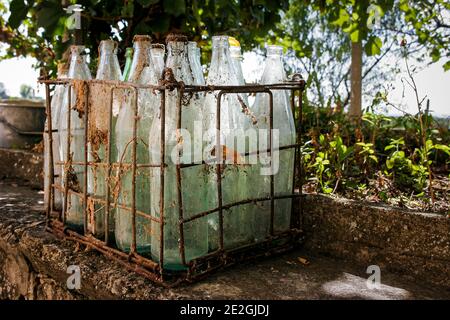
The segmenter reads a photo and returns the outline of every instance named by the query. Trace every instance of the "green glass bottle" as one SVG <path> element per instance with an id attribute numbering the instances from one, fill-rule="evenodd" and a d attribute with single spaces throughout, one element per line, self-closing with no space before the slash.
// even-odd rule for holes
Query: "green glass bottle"
<path id="1" fill-rule="evenodd" d="M 192 143 L 196 124 L 201 131 L 203 99 L 203 95 L 192 95 L 186 102 L 183 98 L 181 127 L 184 132 L 177 132 L 177 104 L 178 90 L 166 91 L 165 128 L 165 160 L 166 166 L 164 172 L 164 268 L 171 270 L 184 269 L 180 251 L 179 208 L 176 174 L 176 163 L 192 164 L 197 159 L 201 161 L 201 143 Z M 188 218 L 196 214 L 209 209 L 207 195 L 208 181 L 203 173 L 205 169 L 204 164 L 181 169 L 181 188 L 183 216 Z M 187 85 L 192 85 L 194 81 L 191 64 L 189 66 L 187 43 L 186 37 L 180 36 L 173 36 L 168 42 L 168 54 L 166 67 L 172 70 L 177 81 L 182 81 Z M 184 245 L 186 262 L 207 254 L 208 248 L 207 218 L 200 218 L 184 224 Z M 151 211 L 153 216 L 160 219 L 160 192 L 162 185 L 160 168 L 152 168 L 151 183 Z M 151 163 L 160 163 L 161 154 L 160 150 L 161 124 L 161 117 L 156 117 L 153 122 L 149 142 Z M 160 223 L 152 222 L 152 258 L 156 261 L 160 261 L 161 227 Z"/>
<path id="2" fill-rule="evenodd" d="M 222 96 L 221 105 L 220 150 L 216 152 L 216 141 L 217 133 L 216 128 L 217 106 L 218 92 L 208 92 L 205 97 L 204 118 L 205 131 L 204 138 L 210 144 L 205 149 L 207 159 L 211 164 L 217 164 L 216 154 L 225 151 L 220 160 L 225 160 L 222 176 L 222 204 L 225 205 L 249 199 L 248 195 L 250 188 L 247 178 L 249 169 L 241 161 L 242 150 L 239 146 L 239 142 L 244 135 L 249 120 L 242 111 L 242 106 L 239 100 L 240 94 L 227 94 Z M 224 247 L 228 249 L 247 244 L 252 241 L 252 230 L 254 221 L 250 211 L 251 203 L 233 207 L 223 211 L 223 229 Z M 206 85 L 235 85 L 239 84 L 233 64 L 230 53 L 228 36 L 212 36 L 212 58 Z M 210 226 L 209 243 L 210 250 L 217 250 L 219 239 L 218 213 L 214 213 L 208 217 Z M 210 185 L 208 197 L 214 208 L 218 206 L 217 184 L 218 180 L 215 166 L 207 173 Z"/>
<path id="3" fill-rule="evenodd" d="M 260 165 L 268 159 L 261 161 L 263 154 L 259 154 L 260 160 L 250 175 L 250 179 L 253 185 L 259 186 L 254 192 L 253 197 L 268 197 L 270 193 L 270 174 L 274 174 L 275 190 L 275 195 L 288 195 L 292 193 L 294 174 L 294 148 L 278 151 L 274 151 L 272 169 L 268 170 L 268 166 Z M 284 90 L 273 90 L 273 143 L 274 149 L 295 143 L 295 127 L 294 120 L 290 106 L 288 92 Z M 281 83 L 287 81 L 282 60 L 283 50 L 281 46 L 269 45 L 267 49 L 267 57 L 263 74 L 260 84 L 266 84 Z M 259 133 L 258 149 L 263 150 L 268 148 L 269 132 L 269 100 L 267 94 L 257 93 L 252 110 L 258 119 L 257 126 Z M 280 199 L 275 201 L 274 232 L 282 232 L 288 230 L 290 226 L 292 199 Z M 270 201 L 266 201 L 259 204 L 258 208 L 255 208 L 258 223 L 255 226 L 255 235 L 256 241 L 262 241 L 269 235 L 270 217 Z"/>
<path id="4" fill-rule="evenodd" d="M 130 48 L 126 48 L 125 56 L 126 60 L 122 76 L 121 80 L 125 82 L 128 81 L 129 76 L 130 74 L 133 56 L 133 48 L 129 47 Z"/>
<path id="5" fill-rule="evenodd" d="M 124 89 L 119 97 L 121 103 L 115 133 L 117 152 L 116 162 L 121 168 L 115 171 L 116 181 L 118 188 L 118 204 L 131 208 L 132 203 L 132 149 L 134 113 L 134 107 L 136 103 L 136 96 L 132 90 Z M 137 122 L 136 159 L 136 164 L 149 164 L 149 158 L 148 143 L 151 125 L 160 101 L 159 94 L 149 89 L 137 89 L 138 95 L 137 105 L 139 121 Z M 156 85 L 158 81 L 152 60 L 151 51 L 151 37 L 144 35 L 135 35 L 134 40 L 134 53 L 127 82 L 143 85 Z M 116 210 L 115 221 L 115 236 L 117 246 L 122 250 L 128 252 L 132 245 L 132 227 L 133 223 L 131 211 L 118 206 Z M 150 216 L 150 169 L 146 167 L 138 167 L 136 171 L 136 188 L 135 199 L 136 209 Z M 136 251 L 141 254 L 150 254 L 151 240 L 150 219 L 137 213 L 136 218 Z"/>
<path id="6" fill-rule="evenodd" d="M 105 234 L 105 208 L 104 203 L 96 201 L 94 199 L 105 200 L 106 192 L 107 170 L 105 166 L 91 166 L 88 171 L 88 192 L 90 197 L 90 201 L 87 209 L 89 217 L 88 222 L 88 230 L 95 236 L 99 238 L 103 238 Z M 109 103 L 105 104 L 95 100 L 91 105 L 90 115 L 89 119 L 90 123 L 88 139 L 88 161 L 106 163 L 107 151 L 108 131 L 106 118 L 107 120 Z M 98 66 L 96 79 L 101 80 L 106 80 L 119 81 L 121 77 L 121 72 L 117 54 L 117 42 L 110 40 L 104 40 L 100 42 Z M 114 131 L 118 113 L 118 105 L 117 101 L 113 101 L 112 110 L 112 119 L 111 130 Z M 111 213 L 108 218 L 109 222 L 109 231 L 113 236 L 114 221 L 114 217 Z M 115 159 L 115 139 L 113 138 L 110 144 L 111 152 L 111 159 Z M 91 89 L 93 94 L 101 88 L 94 85 Z M 105 100 L 110 99 L 109 96 L 102 98 Z"/>
<path id="7" fill-rule="evenodd" d="M 68 87 L 67 87 L 64 94 L 64 101 L 61 110 L 61 115 L 59 123 L 60 141 L 60 158 L 65 162 L 79 163 L 84 162 L 85 140 L 84 115 L 73 107 L 77 105 L 77 97 L 73 89 L 69 98 Z M 72 164 L 68 172 L 68 176 L 69 194 L 66 203 L 66 208 L 62 209 L 66 211 L 66 222 L 67 226 L 82 233 L 84 229 L 84 216 L 82 196 L 84 185 L 84 178 L 85 180 L 83 165 L 77 164 Z M 71 59 L 68 74 L 68 79 L 73 79 L 90 80 L 92 77 L 89 69 L 87 65 L 84 53 L 85 46 L 71 46 Z M 70 160 L 68 157 L 67 151 L 69 133 L 70 133 Z M 67 122 L 68 117 L 70 117 L 71 126 L 69 132 Z M 72 109 L 67 113 L 70 98 Z M 65 181 L 66 173 L 64 170 L 62 180 Z"/>

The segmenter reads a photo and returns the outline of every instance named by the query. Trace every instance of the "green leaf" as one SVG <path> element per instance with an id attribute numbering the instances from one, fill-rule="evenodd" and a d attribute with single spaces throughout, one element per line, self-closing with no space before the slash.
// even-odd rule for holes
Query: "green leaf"
<path id="1" fill-rule="evenodd" d="M 382 42 L 380 38 L 378 37 L 370 37 L 367 42 L 365 46 L 365 51 L 368 56 L 370 56 L 377 55 L 381 53 Z"/>
<path id="2" fill-rule="evenodd" d="M 389 169 L 389 170 L 393 168 L 394 167 L 394 163 L 395 163 L 394 159 L 387 159 L 386 164 L 387 169 Z"/>
<path id="3" fill-rule="evenodd" d="M 444 152 L 448 155 L 450 156 L 450 147 L 446 145 L 440 144 L 435 144 L 434 147 L 435 149 L 440 150 Z"/>
<path id="4" fill-rule="evenodd" d="M 322 191 L 326 194 L 331 194 L 333 191 L 333 189 L 329 187 L 326 187 L 322 188 Z"/>
<path id="5" fill-rule="evenodd" d="M 167 13 L 172 15 L 176 17 L 180 15 L 185 13 L 186 9 L 185 0 L 164 0 L 163 4 L 164 6 L 164 11 Z"/>
<path id="6" fill-rule="evenodd" d="M 448 61 L 443 65 L 444 71 L 446 71 L 450 70 L 450 60 Z"/>
<path id="7" fill-rule="evenodd" d="M 354 43 L 359 42 L 360 38 L 360 31 L 358 30 L 353 30 L 355 31 L 351 32 L 350 37 L 352 42 Z"/>
<path id="8" fill-rule="evenodd" d="M 350 16 L 348 12 L 344 9 L 340 9 L 339 14 L 339 15 L 338 19 L 330 23 L 333 25 L 337 25 L 336 26 L 342 27 L 344 23 L 348 22 L 350 20 Z"/>
<path id="9" fill-rule="evenodd" d="M 26 5 L 24 0 L 12 0 L 11 4 L 10 5 L 10 10 L 11 14 L 8 20 L 8 23 L 10 27 L 14 29 L 18 28 L 24 19 L 25 19 L 28 12 L 28 8 Z"/>
<path id="10" fill-rule="evenodd" d="M 375 155 L 371 155 L 368 157 L 374 161 L 374 162 L 378 163 L 378 160 L 376 156 Z"/>

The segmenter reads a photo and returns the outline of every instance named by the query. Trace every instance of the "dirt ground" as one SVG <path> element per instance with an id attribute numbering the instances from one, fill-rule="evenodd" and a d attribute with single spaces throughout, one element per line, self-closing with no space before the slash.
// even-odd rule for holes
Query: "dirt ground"
<path id="1" fill-rule="evenodd" d="M 64 267 L 76 261 L 84 272 L 83 281 L 87 282 L 82 290 L 73 294 L 72 298 L 85 299 L 111 298 L 122 299 L 450 299 L 450 289 L 435 287 L 419 283 L 413 277 L 395 274 L 381 270 L 381 283 L 378 288 L 370 289 L 366 284 L 369 276 L 366 272 L 367 266 L 358 265 L 351 261 L 339 260 L 305 251 L 301 249 L 284 255 L 265 259 L 221 271 L 198 283 L 173 289 L 165 289 L 154 285 L 148 280 L 122 269 L 119 265 L 92 251 L 75 250 L 75 244 L 57 239 L 43 230 L 43 216 L 38 214 L 43 210 L 43 193 L 15 182 L 2 180 L 0 184 L 0 242 L 11 243 L 11 237 L 16 237 L 15 243 L 19 243 L 18 247 L 31 246 L 23 252 L 42 251 L 27 256 L 32 267 L 36 256 L 36 265 L 45 264 L 55 264 L 50 268 L 61 275 L 65 273 Z M 50 249 L 55 261 L 45 257 Z M 59 276 L 55 276 L 56 282 L 62 283 Z M 63 260 L 57 260 L 61 255 L 65 255 Z M 0 294 L 4 284 L 0 283 Z M 46 276 L 53 277 L 50 271 Z M 38 272 L 45 272 L 42 268 Z M 0 262 L 0 274 L 2 266 Z"/>

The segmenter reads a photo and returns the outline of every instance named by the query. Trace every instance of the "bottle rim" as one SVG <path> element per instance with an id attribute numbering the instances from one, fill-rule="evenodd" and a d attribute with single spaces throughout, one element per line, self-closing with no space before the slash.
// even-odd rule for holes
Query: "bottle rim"
<path id="1" fill-rule="evenodd" d="M 152 40 L 151 36 L 147 35 L 135 35 L 133 38 L 133 42 L 151 42 Z"/>
<path id="2" fill-rule="evenodd" d="M 154 49 L 158 49 L 165 50 L 165 45 L 163 44 L 157 43 L 153 43 L 155 44 L 151 44 L 151 48 Z"/>
<path id="3" fill-rule="evenodd" d="M 215 35 L 217 36 L 212 36 L 212 45 L 216 47 L 229 47 L 229 36 L 223 35 Z"/>

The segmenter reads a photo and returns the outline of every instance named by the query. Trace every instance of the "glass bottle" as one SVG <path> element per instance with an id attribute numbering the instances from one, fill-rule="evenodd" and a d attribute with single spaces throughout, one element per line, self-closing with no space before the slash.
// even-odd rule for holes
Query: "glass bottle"
<path id="1" fill-rule="evenodd" d="M 235 41 L 232 41 L 230 45 L 230 52 L 233 64 L 234 69 L 237 76 L 238 84 L 241 85 L 245 85 L 245 81 L 242 70 L 242 65 L 241 65 L 243 58 L 241 52 L 241 48 L 239 42 Z"/>
<path id="2" fill-rule="evenodd" d="M 245 81 L 242 70 L 242 62 L 243 58 L 242 57 L 240 44 L 238 40 L 232 37 L 229 37 L 230 49 L 230 54 L 233 67 L 235 73 L 237 78 L 237 85 L 245 85 Z M 248 99 L 248 94 L 244 93 L 238 94 L 238 98 L 240 105 L 241 109 L 246 109 L 247 117 L 243 116 L 243 113 L 239 114 L 240 118 L 239 119 L 240 125 L 238 126 L 246 130 L 250 128 L 252 123 L 251 118 L 252 114 L 251 114 L 249 106 L 250 106 Z"/>
<path id="3" fill-rule="evenodd" d="M 177 131 L 177 98 L 179 93 L 176 89 L 172 91 L 166 91 L 165 118 L 165 160 L 166 166 L 164 172 L 164 268 L 172 270 L 184 269 L 180 252 L 179 241 L 180 237 L 179 226 L 179 207 L 177 190 L 176 169 L 176 163 L 190 164 L 201 160 L 201 139 L 196 141 L 194 130 L 201 130 L 202 124 L 202 116 L 203 96 L 197 95 L 185 95 L 186 100 L 182 100 L 182 112 L 181 131 Z M 183 213 L 183 217 L 187 218 L 208 209 L 207 191 L 208 181 L 203 173 L 207 165 L 199 165 L 181 169 L 181 185 Z M 168 53 L 166 67 L 172 69 L 176 81 L 182 81 L 187 85 L 192 85 L 194 81 L 188 58 L 187 38 L 183 36 L 171 35 L 168 39 Z M 208 250 L 207 225 L 207 218 L 200 218 L 184 224 L 184 241 L 186 262 L 206 254 Z M 151 163 L 160 163 L 161 151 L 160 147 L 161 131 L 161 120 L 159 116 L 154 119 L 149 140 Z M 152 168 L 151 192 L 152 196 L 152 203 L 151 207 L 152 215 L 159 218 L 160 212 L 161 168 Z M 160 261 L 160 224 L 152 221 L 152 256 L 155 261 Z M 190 140 L 194 136 L 194 143 Z"/>
<path id="4" fill-rule="evenodd" d="M 273 98 L 273 147 L 276 148 L 293 144 L 295 143 L 295 126 L 287 91 L 283 90 L 272 90 Z M 294 148 L 278 151 L 274 151 L 273 156 L 273 167 L 275 195 L 287 195 L 292 193 L 293 180 L 294 176 Z M 280 83 L 286 81 L 286 77 L 282 59 L 283 50 L 281 46 L 269 45 L 267 48 L 267 56 L 264 70 L 260 84 L 269 84 Z M 259 150 L 268 149 L 269 131 L 269 98 L 267 94 L 258 93 L 256 96 L 255 102 L 252 108 L 254 115 L 258 118 L 257 127 L 259 130 Z M 274 232 L 280 232 L 288 230 L 290 226 L 290 222 L 292 199 L 280 199 L 275 201 Z M 258 216 L 255 235 L 257 241 L 263 240 L 269 233 L 270 219 L 270 202 L 268 201 L 260 204 L 257 210 Z M 270 175 L 262 175 L 262 165 L 254 167 L 259 170 L 252 171 L 251 178 L 252 183 L 259 186 L 257 196 L 261 197 L 270 196 Z"/>
<path id="5" fill-rule="evenodd" d="M 121 80 L 126 82 L 128 79 L 131 67 L 133 55 L 133 48 L 129 48 L 131 47 L 127 48 L 126 47 L 125 57 L 126 61 L 125 64 L 124 69 Z"/>
<path id="6" fill-rule="evenodd" d="M 127 209 L 117 206 L 115 220 L 115 232 L 116 244 L 121 250 L 129 252 L 132 244 L 132 227 L 133 223 L 131 211 L 132 201 L 132 148 L 134 113 L 134 107 L 136 103 L 136 96 L 133 90 L 125 89 L 119 97 L 121 102 L 115 133 L 117 150 L 117 162 L 119 167 L 115 172 L 115 196 L 119 204 L 131 209 Z M 149 164 L 149 158 L 148 142 L 151 124 L 159 104 L 159 95 L 152 90 L 143 88 L 137 90 L 138 97 L 137 101 L 138 117 L 136 132 L 136 164 Z M 128 81 L 135 84 L 146 85 L 156 85 L 158 81 L 155 71 L 151 53 L 151 37 L 137 34 L 134 38 L 134 53 Z M 136 210 L 150 216 L 150 172 L 148 167 L 136 167 L 136 189 L 135 198 Z M 136 214 L 136 251 L 141 254 L 150 254 L 151 241 L 150 220 L 141 214 Z"/>
<path id="7" fill-rule="evenodd" d="M 60 158 L 67 163 L 84 163 L 85 142 L 84 115 L 84 110 L 77 110 L 77 105 L 83 103 L 78 103 L 74 88 L 72 87 L 70 98 L 67 87 L 64 93 L 64 98 L 61 110 L 61 115 L 59 123 L 60 139 Z M 84 178 L 84 170 L 83 165 L 77 164 L 72 164 L 69 168 L 66 164 L 68 171 L 68 179 L 69 192 L 67 202 L 67 208 L 63 208 L 66 212 L 66 225 L 71 228 L 81 232 L 84 230 L 84 219 L 83 202 L 80 196 L 83 192 Z M 71 59 L 68 74 L 69 79 L 91 80 L 91 74 L 86 62 L 84 52 L 85 46 L 71 46 Z M 69 137 L 67 123 L 68 117 L 70 117 L 71 126 L 70 127 L 70 156 L 67 155 L 68 137 Z M 62 177 L 62 181 L 65 182 L 65 171 L 63 170 Z M 71 102 L 71 109 L 68 113 L 69 98 Z"/>
<path id="8" fill-rule="evenodd" d="M 52 129 L 54 130 L 58 130 L 58 126 L 61 113 L 61 109 L 63 102 L 66 85 L 58 84 L 55 89 L 51 101 Z M 61 166 L 56 163 L 61 161 L 59 149 L 60 147 L 60 137 L 59 132 L 52 132 L 53 158 L 54 183 L 61 186 Z M 50 185 L 48 177 L 50 167 L 49 148 L 49 134 L 44 132 L 44 199 L 44 203 L 47 204 L 50 199 L 48 198 Z M 61 190 L 53 189 L 54 199 L 54 210 L 61 210 L 62 206 L 62 195 Z M 57 79 L 66 79 L 68 71 L 64 63 L 59 63 L 58 66 Z M 47 121 L 45 125 L 45 130 L 47 130 Z"/>
<path id="9" fill-rule="evenodd" d="M 221 105 L 220 151 L 225 151 L 221 158 L 227 160 L 222 175 L 222 200 L 224 205 L 247 199 L 249 187 L 247 179 L 247 167 L 238 163 L 242 162 L 240 154 L 243 150 L 235 143 L 245 137 L 243 131 L 246 126 L 244 122 L 249 120 L 244 116 L 237 94 L 227 94 L 222 96 Z M 212 58 L 206 85 L 239 85 L 230 54 L 228 36 L 213 36 L 212 41 Z M 232 248 L 247 243 L 251 240 L 253 220 L 249 213 L 250 204 L 233 207 L 225 211 L 223 220 L 224 228 L 224 248 Z M 205 149 L 205 158 L 212 164 L 217 163 L 215 159 L 216 151 L 216 118 L 217 92 L 207 92 L 205 100 L 204 123 L 205 127 L 204 131 L 205 139 L 209 144 Z M 210 229 L 209 242 L 210 250 L 216 250 L 219 240 L 218 212 L 209 216 Z M 214 207 L 218 207 L 216 167 L 212 165 L 208 174 L 209 182 L 209 195 Z"/>
<path id="10" fill-rule="evenodd" d="M 200 48 L 197 47 L 197 43 L 189 40 L 188 45 L 188 54 L 189 62 L 194 79 L 194 84 L 197 85 L 205 85 L 205 81 L 204 77 L 200 60 Z"/>
<path id="11" fill-rule="evenodd" d="M 163 70 L 165 65 L 164 59 L 165 53 L 165 46 L 162 44 L 152 44 L 151 50 L 153 62 L 155 67 L 156 74 L 158 79 L 161 79 Z"/>
<path id="12" fill-rule="evenodd" d="M 104 221 L 105 209 L 104 203 L 92 200 L 97 199 L 105 200 L 106 192 L 107 168 L 103 166 L 90 166 L 88 173 L 88 192 L 91 200 L 88 206 L 88 228 L 92 234 L 100 238 L 104 237 Z M 108 136 L 107 120 L 109 116 L 109 103 L 92 103 L 90 113 L 90 124 L 88 142 L 88 162 L 106 163 Z M 110 40 L 104 40 L 100 42 L 98 68 L 96 78 L 98 80 L 105 80 L 118 81 L 122 78 L 119 62 L 117 56 L 117 42 Z M 113 100 L 111 130 L 114 132 L 117 119 L 119 106 L 117 100 Z M 115 159 L 115 139 L 113 138 L 110 144 L 111 150 L 111 159 Z M 98 93 L 97 98 L 106 100 L 110 99 L 108 91 L 106 96 L 102 96 L 104 89 Z M 109 229 L 113 234 L 114 222 L 114 218 L 112 214 L 109 217 L 110 224 Z M 103 88 L 98 86 L 93 86 L 91 94 L 95 94 L 95 90 L 100 90 Z"/>

